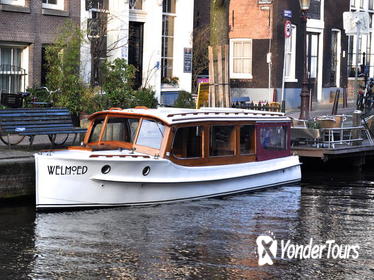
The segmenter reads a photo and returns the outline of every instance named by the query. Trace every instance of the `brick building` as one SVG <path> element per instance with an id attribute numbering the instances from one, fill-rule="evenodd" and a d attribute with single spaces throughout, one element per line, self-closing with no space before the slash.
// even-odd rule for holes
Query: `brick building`
<path id="1" fill-rule="evenodd" d="M 285 75 L 284 92 L 287 108 L 297 108 L 300 104 L 300 96 L 304 62 L 303 51 L 303 42 L 304 28 L 300 18 L 301 12 L 298 0 L 230 0 L 229 22 L 230 54 L 230 73 L 231 95 L 235 97 L 247 96 L 254 101 L 272 101 L 275 89 L 277 93 L 277 101 L 281 100 L 283 70 Z M 339 5 L 336 5 L 336 0 L 312 0 L 308 16 L 307 29 L 307 40 L 308 44 L 307 61 L 311 94 L 313 101 L 326 103 L 330 101 L 330 92 L 347 87 L 348 38 L 345 34 L 343 28 L 343 12 L 350 10 L 350 0 L 339 0 Z M 287 19 L 291 22 L 291 36 L 286 39 L 284 33 L 284 24 Z M 209 10 L 205 8 L 205 15 L 201 14 L 204 9 L 199 9 L 199 18 L 209 18 Z M 199 5 L 203 6 L 203 2 L 209 3 L 209 0 L 200 0 Z M 290 17 L 286 19 L 284 12 L 288 13 Z"/>
<path id="2" fill-rule="evenodd" d="M 258 101 L 262 100 L 272 101 L 274 88 L 277 92 L 277 98 L 280 102 L 282 89 L 282 78 L 285 74 L 284 94 L 286 102 L 286 106 L 295 108 L 300 105 L 300 92 L 303 73 L 304 58 L 303 53 L 303 38 L 304 30 L 300 17 L 299 1 L 291 0 L 231 0 L 230 11 L 230 64 L 231 92 L 233 96 L 248 96 L 253 100 Z M 350 0 L 341 0 L 337 6 L 335 0 L 312 0 L 308 15 L 307 30 L 307 62 L 311 95 L 312 100 L 325 103 L 330 101 L 330 92 L 347 86 L 347 62 L 348 40 L 343 29 L 343 12 L 350 10 Z M 285 39 L 284 23 L 288 19 L 291 23 L 291 36 Z M 284 16 L 285 11 L 289 17 Z"/>
<path id="3" fill-rule="evenodd" d="M 28 87 L 40 85 L 43 78 L 42 70 L 43 52 L 43 46 L 52 43 L 59 29 L 67 19 L 71 19 L 75 22 L 79 24 L 80 20 L 80 0 L 0 0 L 0 91 L 5 92 L 14 92 L 23 91 Z"/>

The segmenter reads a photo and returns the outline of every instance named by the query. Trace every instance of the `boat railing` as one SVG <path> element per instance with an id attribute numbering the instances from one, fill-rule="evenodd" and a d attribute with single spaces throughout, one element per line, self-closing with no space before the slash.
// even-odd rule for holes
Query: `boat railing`
<path id="1" fill-rule="evenodd" d="M 369 145 L 374 145 L 374 142 L 368 129 L 364 126 L 352 126 L 351 116 L 347 115 L 342 115 L 340 116 L 322 116 L 310 121 L 293 119 L 292 121 L 291 138 L 293 145 L 305 145 L 320 148 L 324 147 L 327 148 L 334 148 L 338 145 L 346 145 L 350 146 L 355 145 L 361 145 L 362 142 L 367 139 Z"/>
<path id="2" fill-rule="evenodd" d="M 344 145 L 342 144 L 348 145 L 352 145 L 357 142 L 361 142 L 365 139 L 361 136 L 365 136 L 368 141 L 370 145 L 374 145 L 374 143 L 369 131 L 363 126 L 354 126 L 350 127 L 338 127 L 324 128 L 320 128 L 321 136 L 319 143 L 330 148 L 335 148 L 337 144 Z"/>

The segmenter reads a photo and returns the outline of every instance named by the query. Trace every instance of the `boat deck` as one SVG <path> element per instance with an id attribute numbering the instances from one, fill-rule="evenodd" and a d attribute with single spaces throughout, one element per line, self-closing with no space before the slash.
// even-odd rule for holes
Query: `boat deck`
<path id="1" fill-rule="evenodd" d="M 329 159 L 335 158 L 350 157 L 356 157 L 363 156 L 374 155 L 374 145 L 370 144 L 369 140 L 365 140 L 359 145 L 346 145 L 344 144 L 340 145 L 336 145 L 333 149 L 332 147 L 328 147 L 308 145 L 296 145 L 291 147 L 292 152 L 297 155 L 301 157 L 312 158 L 320 158 L 325 161 Z"/>

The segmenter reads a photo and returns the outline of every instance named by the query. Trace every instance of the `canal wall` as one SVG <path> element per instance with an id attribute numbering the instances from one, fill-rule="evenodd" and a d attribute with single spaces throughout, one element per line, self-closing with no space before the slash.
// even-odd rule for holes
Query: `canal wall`
<path id="1" fill-rule="evenodd" d="M 3 199 L 17 198 L 27 196 L 34 196 L 35 192 L 35 164 L 33 156 L 29 155 L 24 155 L 20 154 L 11 156 L 5 156 L 0 150 L 0 200 Z"/>

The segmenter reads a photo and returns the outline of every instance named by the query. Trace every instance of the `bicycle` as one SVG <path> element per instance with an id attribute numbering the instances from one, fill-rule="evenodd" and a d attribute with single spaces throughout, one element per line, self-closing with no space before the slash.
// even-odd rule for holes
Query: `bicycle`
<path id="1" fill-rule="evenodd" d="M 45 87 L 40 87 L 33 90 L 33 95 L 30 91 L 24 92 L 20 92 L 16 94 L 6 93 L 1 93 L 1 105 L 2 105 L 11 109 L 24 108 L 52 107 L 53 104 L 52 99 L 53 94 L 61 91 L 59 89 L 52 91 Z M 25 136 L 17 134 L 8 135 L 5 137 L 0 134 L 0 139 L 5 145 L 9 145 L 14 146 L 20 143 L 24 140 Z M 50 141 L 53 145 L 61 145 L 65 144 L 69 137 L 69 134 L 55 134 L 51 135 L 47 135 Z M 15 132 L 19 132 L 22 131 L 22 127 L 14 127 Z"/>
<path id="2" fill-rule="evenodd" d="M 374 108 L 374 78 L 369 78 L 369 79 L 364 88 L 361 88 L 365 91 L 359 90 L 356 102 L 357 109 L 363 111 L 365 115 L 366 114 L 371 112 Z"/>

